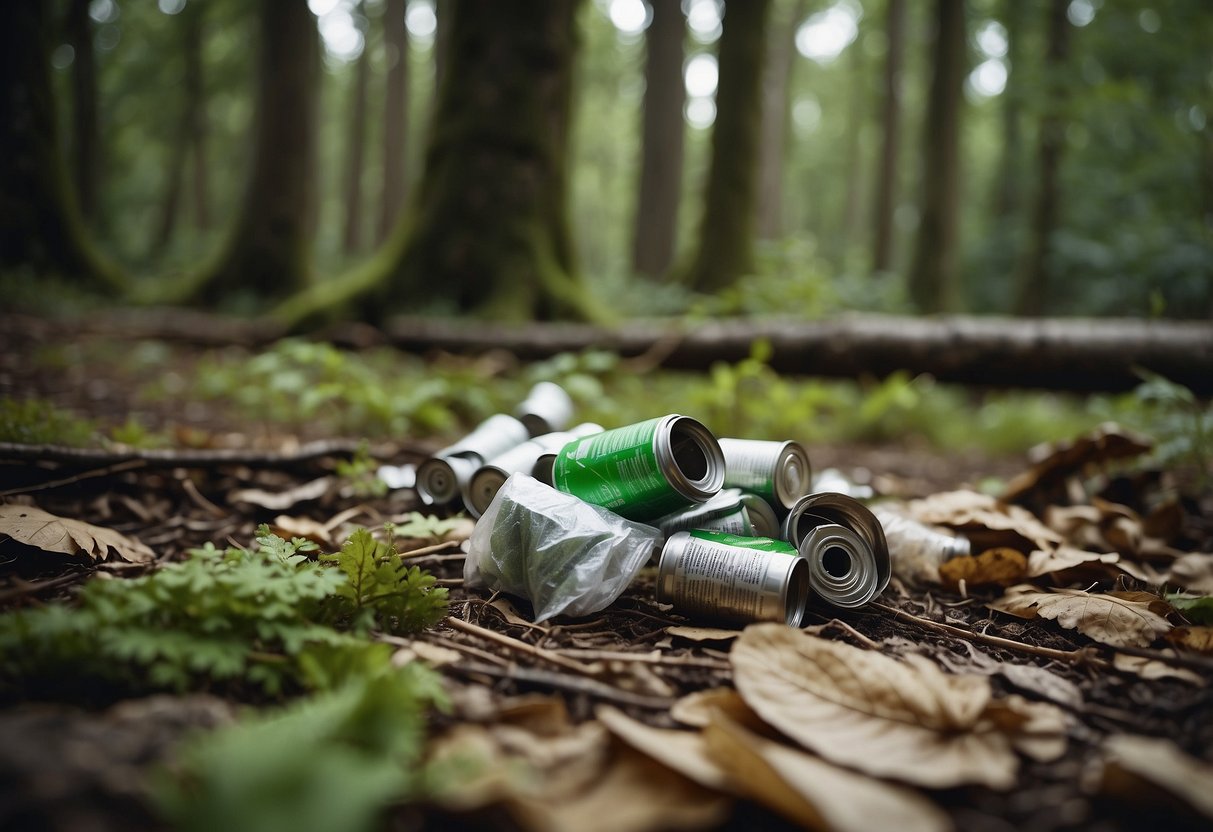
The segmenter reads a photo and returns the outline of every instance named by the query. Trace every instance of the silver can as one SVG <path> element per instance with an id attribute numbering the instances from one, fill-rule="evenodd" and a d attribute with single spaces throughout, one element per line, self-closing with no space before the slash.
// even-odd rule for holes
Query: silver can
<path id="1" fill-rule="evenodd" d="M 740 536 L 753 536 L 755 532 L 740 490 L 726 488 L 704 503 L 677 510 L 651 522 L 668 537 L 680 531 L 688 531 L 696 529 L 717 531 Z"/>
<path id="2" fill-rule="evenodd" d="M 774 510 L 766 499 L 757 494 L 750 492 L 742 492 L 741 499 L 746 509 L 748 518 L 752 527 L 754 536 L 774 538 L 780 537 L 780 522 Z"/>
<path id="3" fill-rule="evenodd" d="M 789 511 L 799 498 L 809 493 L 811 486 L 811 467 L 807 452 L 800 443 L 793 441 L 772 441 L 725 438 L 719 440 L 726 464 L 725 487 L 736 487 L 759 494 L 776 507 Z"/>
<path id="4" fill-rule="evenodd" d="M 572 421 L 574 407 L 571 398 L 563 388 L 552 382 L 543 381 L 534 385 L 524 400 L 515 409 L 514 414 L 527 428 L 532 437 L 565 430 Z"/>
<path id="5" fill-rule="evenodd" d="M 506 414 L 495 414 L 482 422 L 471 432 L 457 442 L 439 451 L 420 465 L 417 470 L 417 490 L 423 501 L 429 504 L 448 504 L 461 494 L 465 493 L 473 474 L 486 460 L 497 456 L 527 440 L 530 435 L 521 421 Z"/>
<path id="6" fill-rule="evenodd" d="M 810 580 L 813 591 L 826 602 L 842 607 L 856 607 L 867 603 L 887 586 L 891 575 L 888 546 L 880 523 L 869 509 L 851 497 L 836 493 L 821 493 L 802 497 L 784 519 L 782 530 L 784 539 L 793 544 L 810 563 Z"/>
<path id="7" fill-rule="evenodd" d="M 741 537 L 708 531 L 676 532 L 665 544 L 659 561 L 656 598 L 659 602 L 671 604 L 678 611 L 694 616 L 740 622 L 771 620 L 800 626 L 810 589 L 808 563 L 785 541 L 766 538 Z"/>
<path id="8" fill-rule="evenodd" d="M 603 431 L 602 426 L 592 423 L 583 423 L 567 431 L 553 432 L 535 437 L 491 459 L 475 471 L 466 490 L 466 508 L 471 515 L 477 518 L 481 516 L 511 474 L 522 473 L 533 476 L 536 462 L 544 454 L 554 454 L 568 443 L 580 437 Z"/>

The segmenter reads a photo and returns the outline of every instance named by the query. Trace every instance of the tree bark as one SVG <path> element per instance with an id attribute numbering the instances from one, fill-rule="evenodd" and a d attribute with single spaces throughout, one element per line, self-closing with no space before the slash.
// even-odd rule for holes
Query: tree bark
<path id="1" fill-rule="evenodd" d="M 73 159 L 72 174 L 81 214 L 86 221 L 93 219 L 97 212 L 98 186 L 101 144 L 99 119 L 96 63 L 92 27 L 89 15 L 90 0 L 69 0 L 65 19 L 66 38 L 74 50 L 71 73 L 72 89 L 73 134 L 71 143 Z"/>
<path id="2" fill-rule="evenodd" d="M 840 233 L 837 238 L 839 244 L 838 253 L 841 257 L 847 254 L 852 243 L 860 236 L 861 217 L 861 200 L 864 187 L 863 124 L 869 99 L 865 94 L 867 83 L 862 43 L 865 26 L 861 23 L 859 36 L 848 49 L 852 86 L 847 114 L 845 132 L 847 185 Z"/>
<path id="3" fill-rule="evenodd" d="M 192 144 L 193 172 L 194 221 L 197 229 L 208 230 L 211 226 L 210 192 L 206 102 L 203 64 L 202 37 L 204 5 L 199 3 L 188 4 L 182 12 L 184 30 L 185 94 L 188 104 Z"/>
<path id="4" fill-rule="evenodd" d="M 734 283 L 753 269 L 753 238 L 759 133 L 761 118 L 761 81 L 766 49 L 765 30 L 771 0 L 735 0 L 726 7 L 719 47 L 719 79 L 716 100 L 717 114 L 712 136 L 712 150 L 697 252 L 687 273 L 686 282 L 694 288 L 707 292 L 717 291 Z"/>
<path id="5" fill-rule="evenodd" d="M 1065 64 L 1069 49 L 1069 27 L 1066 0 L 1050 0 L 1047 42 L 1045 61 L 1046 84 L 1045 111 L 1040 122 L 1038 144 L 1038 183 L 1032 213 L 1028 254 L 1021 271 L 1015 308 L 1018 315 L 1039 316 L 1045 313 L 1051 276 L 1050 254 L 1052 237 L 1058 224 L 1060 205 L 1059 173 L 1064 142 L 1066 94 Z"/>
<path id="6" fill-rule="evenodd" d="M 47 56 L 49 43 L 48 5 L 41 0 L 14 0 L 5 7 L 5 23 L 0 28 L 0 270 L 28 270 L 37 275 L 54 275 L 111 289 L 121 289 L 126 285 L 122 275 L 97 252 L 87 235 L 60 150 L 58 127 Z"/>
<path id="7" fill-rule="evenodd" d="M 1001 97 L 1002 149 L 993 206 L 993 215 L 996 220 L 1005 220 L 1017 215 L 1021 203 L 1020 166 L 1022 151 L 1022 121 L 1024 57 L 1024 12 L 1028 7 L 1020 0 L 1004 0 L 1001 18 L 1007 33 L 1007 50 L 1006 61 L 1008 68 L 1007 82 Z"/>
<path id="8" fill-rule="evenodd" d="M 636 273 L 659 278 L 669 270 L 674 254 L 683 169 L 685 119 L 683 111 L 686 97 L 683 73 L 685 26 L 680 0 L 652 0 L 653 18 L 645 36 L 647 51 L 645 71 L 646 83 L 643 108 L 642 159 L 633 242 L 633 268 Z"/>
<path id="9" fill-rule="evenodd" d="M 387 73 L 383 116 L 382 175 L 383 181 L 376 237 L 376 242 L 381 244 L 387 238 L 405 203 L 407 188 L 408 95 L 409 38 L 405 22 L 408 0 L 387 0 L 384 16 L 385 30 L 384 46 L 386 55 Z"/>
<path id="10" fill-rule="evenodd" d="M 958 247 L 959 152 L 960 124 L 966 63 L 965 9 L 963 0 L 935 0 L 935 32 L 932 53 L 934 57 L 924 135 L 924 161 L 922 206 L 913 262 L 909 277 L 909 295 L 921 312 L 938 312 L 956 309 L 959 304 Z"/>
<path id="11" fill-rule="evenodd" d="M 310 280 L 310 220 L 314 198 L 315 121 L 319 80 L 319 40 L 315 17 L 300 0 L 260 0 L 258 83 L 254 125 L 252 170 L 232 236 L 214 266 L 204 274 L 194 295 L 210 303 L 230 295 L 281 296 L 303 287 Z"/>
<path id="12" fill-rule="evenodd" d="M 797 54 L 794 45 L 796 31 L 805 14 L 808 0 L 797 0 L 788 17 L 770 28 L 769 55 L 763 77 L 762 94 L 762 117 L 760 141 L 756 228 L 757 239 L 776 240 L 783 233 L 782 210 L 785 149 L 788 132 L 789 88 Z"/>
<path id="13" fill-rule="evenodd" d="M 364 48 L 356 61 L 354 90 L 351 98 L 347 137 L 344 199 L 345 207 L 345 221 L 343 231 L 343 248 L 346 253 L 353 253 L 360 248 L 361 238 L 363 190 L 362 185 L 366 139 L 367 102 L 369 73 L 369 44 L 364 43 Z M 403 153 L 402 148 L 397 148 L 397 155 Z"/>
<path id="14" fill-rule="evenodd" d="M 900 145 L 902 68 L 904 61 L 906 26 L 906 0 L 888 0 L 886 15 L 886 51 L 881 126 L 882 130 L 881 147 L 876 185 L 875 206 L 873 272 L 887 272 L 892 270 L 894 261 L 894 225 Z"/>
<path id="15" fill-rule="evenodd" d="M 441 91 L 447 75 L 447 71 L 450 60 L 451 28 L 455 4 L 454 0 L 435 0 L 434 7 L 436 18 L 436 28 L 433 47 L 434 73 L 434 86 L 431 109 L 431 113 L 436 111 L 441 95 Z"/>

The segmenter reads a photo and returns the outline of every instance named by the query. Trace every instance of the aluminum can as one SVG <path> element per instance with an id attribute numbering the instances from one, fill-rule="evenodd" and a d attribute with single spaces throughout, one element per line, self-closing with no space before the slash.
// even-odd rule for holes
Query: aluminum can
<path id="1" fill-rule="evenodd" d="M 672 414 L 576 440 L 562 448 L 553 462 L 552 481 L 556 489 L 612 510 L 626 518 L 643 522 L 662 516 L 692 503 L 703 503 L 720 491 L 724 477 L 724 459 L 717 440 L 703 424 L 689 417 Z"/>
<path id="2" fill-rule="evenodd" d="M 724 489 L 706 502 L 678 510 L 651 522 L 668 537 L 680 531 L 699 530 L 711 530 L 741 536 L 754 536 L 755 532 L 750 520 L 746 505 L 742 499 L 742 491 L 735 489 Z"/>
<path id="3" fill-rule="evenodd" d="M 752 527 L 754 536 L 775 538 L 780 537 L 780 523 L 775 511 L 767 500 L 759 495 L 751 492 L 742 492 L 741 499 L 746 508 L 748 518 Z"/>
<path id="4" fill-rule="evenodd" d="M 770 620 L 800 626 L 810 589 L 808 564 L 792 546 L 783 541 L 767 538 L 743 537 L 708 531 L 677 532 L 666 542 L 659 561 L 656 598 L 660 602 L 672 604 L 675 609 L 686 614 L 739 622 Z"/>
<path id="5" fill-rule="evenodd" d="M 528 429 L 530 436 L 534 437 L 565 430 L 571 424 L 574 408 L 573 403 L 567 392 L 560 386 L 552 382 L 543 381 L 534 385 L 524 400 L 515 409 L 514 414 Z"/>
<path id="6" fill-rule="evenodd" d="M 529 439 L 529 433 L 521 421 L 506 414 L 495 414 L 482 422 L 471 432 L 457 442 L 439 451 L 417 468 L 417 490 L 423 501 L 429 504 L 447 504 L 466 491 L 474 472 L 486 461 Z"/>
<path id="7" fill-rule="evenodd" d="M 857 607 L 867 603 L 887 586 L 891 573 L 888 547 L 881 524 L 867 507 L 853 498 L 837 493 L 821 493 L 803 496 L 784 519 L 782 530 L 784 539 L 793 544 L 810 563 L 810 581 L 813 591 L 826 602 L 842 607 Z"/>
<path id="8" fill-rule="evenodd" d="M 602 432 L 603 428 L 595 423 L 583 423 L 567 431 L 554 432 L 541 435 L 520 444 L 486 462 L 475 471 L 466 490 L 466 508 L 473 517 L 479 518 L 512 473 L 523 473 L 533 477 L 535 462 L 546 453 L 555 453 L 570 442 L 580 437 Z"/>
<path id="9" fill-rule="evenodd" d="M 718 440 L 726 461 L 725 487 L 736 487 L 759 494 L 781 511 L 789 511 L 799 498 L 809 493 L 811 488 L 811 467 L 807 452 L 800 443 L 793 441 L 772 441 L 725 438 Z"/>

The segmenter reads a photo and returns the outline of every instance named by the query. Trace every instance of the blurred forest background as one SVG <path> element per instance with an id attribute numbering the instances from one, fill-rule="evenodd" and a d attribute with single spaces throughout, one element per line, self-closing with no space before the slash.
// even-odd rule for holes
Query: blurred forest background
<path id="1" fill-rule="evenodd" d="M 815 318 L 843 310 L 1208 318 L 1213 308 L 1213 6 L 1203 0 L 763 0 L 725 5 L 717 0 L 564 0 L 541 4 L 429 0 L 193 0 L 37 0 L 13 4 L 7 36 L 4 293 L 17 305 L 67 304 L 92 275 L 109 297 L 195 302 L 232 311 L 254 311 L 293 295 L 275 309 L 295 321 L 343 308 L 372 317 L 385 308 L 417 314 L 477 313 L 513 319 L 681 314 L 787 314 Z M 37 90 L 38 55 L 48 69 L 54 110 L 13 127 Z M 40 199 L 73 231 L 59 240 L 31 212 Z M 487 99 L 481 92 L 492 73 L 511 74 Z M 487 130 L 502 152 L 477 157 Z M 30 185 L 29 167 L 55 168 L 42 182 Z M 486 251 L 459 259 L 445 254 L 465 246 Z"/>

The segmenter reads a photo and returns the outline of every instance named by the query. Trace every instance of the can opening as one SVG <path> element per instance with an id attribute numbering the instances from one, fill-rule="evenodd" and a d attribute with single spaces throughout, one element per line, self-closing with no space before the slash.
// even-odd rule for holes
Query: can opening
<path id="1" fill-rule="evenodd" d="M 709 470 L 709 463 L 707 453 L 698 434 L 680 422 L 675 422 L 671 429 L 671 443 L 673 460 L 677 468 L 691 481 L 701 481 L 707 477 Z"/>
<path id="2" fill-rule="evenodd" d="M 836 578 L 843 578 L 852 570 L 852 556 L 843 548 L 839 546 L 829 546 L 822 555 L 821 565 L 827 573 Z"/>

